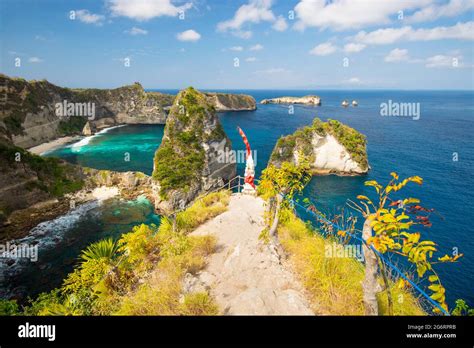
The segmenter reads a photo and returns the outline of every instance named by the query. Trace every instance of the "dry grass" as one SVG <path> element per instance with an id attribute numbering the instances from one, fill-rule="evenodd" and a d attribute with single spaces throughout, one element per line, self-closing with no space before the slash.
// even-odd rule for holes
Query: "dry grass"
<path id="1" fill-rule="evenodd" d="M 136 289 L 122 297 L 120 308 L 114 313 L 120 315 L 218 315 L 218 308 L 209 294 L 202 292 L 189 293 L 183 294 L 182 284 L 184 276 L 188 273 L 195 274 L 206 266 L 206 256 L 214 252 L 216 245 L 216 239 L 212 236 L 188 236 L 187 234 L 206 221 L 227 210 L 231 193 L 222 191 L 208 195 L 186 210 L 177 215 L 176 228 L 174 232 L 172 222 L 163 218 L 157 236 L 160 246 L 160 260 L 145 282 Z"/>
<path id="2" fill-rule="evenodd" d="M 307 290 L 315 313 L 323 315 L 364 315 L 364 309 L 362 297 L 362 281 L 364 277 L 364 269 L 362 264 L 353 258 L 325 257 L 325 245 L 332 242 L 313 232 L 300 220 L 291 214 L 279 229 L 279 239 L 284 248 L 290 255 L 290 259 L 295 268 L 296 272 Z M 394 301 L 394 315 L 421 315 L 425 314 L 412 294 L 405 290 L 392 287 L 392 294 Z M 381 293 L 378 298 L 380 312 L 383 316 L 387 314 L 387 302 L 385 293 Z"/>

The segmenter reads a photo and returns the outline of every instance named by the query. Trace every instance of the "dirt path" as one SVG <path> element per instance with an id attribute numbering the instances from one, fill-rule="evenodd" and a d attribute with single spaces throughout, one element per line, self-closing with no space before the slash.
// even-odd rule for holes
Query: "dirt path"
<path id="1" fill-rule="evenodd" d="M 190 290 L 208 289 L 219 305 L 222 314 L 259 315 L 314 315 L 305 297 L 301 286 L 290 270 L 289 265 L 281 263 L 276 254 L 266 245 L 261 242 L 258 238 L 264 226 L 263 221 L 264 206 L 262 199 L 239 194 L 231 197 L 228 211 L 207 222 L 191 234 L 196 235 L 204 235 L 211 234 L 217 237 L 217 251 L 209 257 L 207 267 L 195 277 L 188 275 L 185 280 L 185 287 Z"/>

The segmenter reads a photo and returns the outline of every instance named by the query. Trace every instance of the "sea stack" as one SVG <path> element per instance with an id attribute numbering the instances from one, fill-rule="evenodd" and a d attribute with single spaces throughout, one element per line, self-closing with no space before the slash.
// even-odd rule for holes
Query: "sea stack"
<path id="1" fill-rule="evenodd" d="M 297 165 L 303 156 L 309 160 L 311 169 L 315 175 L 335 174 L 340 175 L 357 175 L 366 174 L 369 169 L 366 147 L 366 137 L 354 129 L 335 120 L 329 120 L 323 123 L 320 119 L 316 118 L 311 126 L 301 128 L 291 135 L 286 136 L 279 139 L 273 151 L 270 159 L 270 163 L 278 167 L 284 162 L 289 162 Z"/>
<path id="2" fill-rule="evenodd" d="M 157 211 L 164 214 L 168 214 L 184 208 L 199 195 L 222 186 L 236 175 L 236 162 L 230 160 L 231 141 L 226 135 L 219 121 L 215 108 L 209 101 L 207 96 L 191 87 L 189 87 L 178 94 L 170 110 L 161 144 L 155 154 L 153 176 L 153 194 Z"/>

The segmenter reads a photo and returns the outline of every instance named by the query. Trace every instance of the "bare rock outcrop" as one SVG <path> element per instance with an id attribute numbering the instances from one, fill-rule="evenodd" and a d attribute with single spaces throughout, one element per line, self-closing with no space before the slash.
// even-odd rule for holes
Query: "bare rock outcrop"
<path id="1" fill-rule="evenodd" d="M 321 105 L 321 99 L 319 96 L 311 95 L 307 95 L 309 96 L 297 97 L 291 97 L 287 96 L 283 97 L 269 99 L 265 99 L 261 101 L 261 104 L 298 104 L 313 105 L 317 105 L 317 106 Z"/>

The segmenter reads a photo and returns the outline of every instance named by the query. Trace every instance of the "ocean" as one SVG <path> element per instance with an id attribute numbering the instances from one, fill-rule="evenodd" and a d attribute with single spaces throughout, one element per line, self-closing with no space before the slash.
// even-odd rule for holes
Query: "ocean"
<path id="1" fill-rule="evenodd" d="M 244 145 L 237 131 L 240 126 L 246 134 L 253 150 L 257 152 L 257 177 L 266 166 L 272 150 L 279 137 L 293 133 L 299 127 L 311 124 L 314 118 L 338 120 L 358 130 L 367 137 L 369 162 L 371 169 L 368 175 L 359 177 L 315 176 L 305 190 L 304 196 L 310 198 L 322 212 L 333 214 L 345 207 L 348 199 L 352 199 L 361 194 L 373 194 L 363 183 L 367 180 L 376 180 L 383 184 L 390 180 L 390 172 L 395 171 L 402 177 L 417 175 L 424 179 L 423 185 L 410 184 L 402 191 L 405 197 L 418 197 L 424 207 L 436 209 L 431 218 L 433 226 L 429 228 L 418 228 L 424 238 L 435 241 L 442 254 L 451 254 L 455 251 L 464 255 L 458 263 L 435 265 L 439 275 L 446 288 L 448 304 L 452 307 L 456 298 L 463 298 L 474 307 L 474 242 L 472 222 L 474 180 L 471 172 L 474 167 L 474 148 L 472 137 L 474 130 L 474 91 L 378 91 L 329 90 L 325 91 L 269 90 L 238 90 L 225 92 L 251 94 L 257 101 L 282 96 L 300 96 L 317 93 L 322 99 L 322 106 L 294 106 L 293 112 L 285 105 L 258 105 L 257 111 L 226 112 L 220 114 L 221 121 L 236 150 L 244 150 Z M 96 168 L 122 171 L 137 170 L 150 174 L 153 166 L 152 159 L 163 134 L 164 125 L 130 125 L 115 128 L 101 134 L 82 140 L 80 144 L 70 144 L 46 154 L 62 158 L 74 163 Z M 82 228 L 79 221 L 73 228 L 76 237 L 74 252 L 91 242 L 109 235 L 117 237 L 124 232 L 124 228 L 116 228 L 117 221 L 113 221 L 105 235 L 100 227 L 88 232 L 83 240 L 78 232 L 82 229 L 90 229 L 90 216 Z M 419 108 L 419 114 L 408 116 L 381 116 L 382 104 L 411 103 Z M 47 267 L 55 270 L 54 277 L 44 288 L 58 286 L 56 278 L 63 277 L 71 269 L 71 265 L 57 264 L 52 261 Z M 135 223 L 155 221 L 159 218 L 149 213 L 139 215 Z M 343 108 L 340 103 L 344 100 L 357 100 L 359 106 Z M 238 164 L 238 174 L 243 175 L 244 164 Z M 127 221 L 126 229 L 133 225 L 133 221 Z M 171 94 L 178 91 L 160 90 Z M 33 289 L 26 290 L 30 293 L 37 292 Z M 62 233 L 68 234 L 70 228 Z"/>

